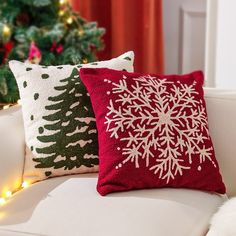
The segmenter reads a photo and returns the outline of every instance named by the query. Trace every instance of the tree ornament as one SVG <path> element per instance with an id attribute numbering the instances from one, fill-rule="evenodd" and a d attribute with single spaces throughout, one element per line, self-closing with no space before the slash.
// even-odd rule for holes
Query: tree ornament
<path id="1" fill-rule="evenodd" d="M 68 12 L 68 6 L 62 5 L 60 5 L 58 13 L 58 15 L 62 17 L 63 16 L 67 13 L 65 12 Z"/>
<path id="2" fill-rule="evenodd" d="M 12 49 L 14 45 L 12 41 L 7 41 L 9 42 L 3 43 L 0 47 L 0 64 L 3 64 L 7 62 L 8 56 Z"/>
<path id="3" fill-rule="evenodd" d="M 28 60 L 32 63 L 39 64 L 39 61 L 40 63 L 42 57 L 40 49 L 37 47 L 34 41 L 32 41 L 30 46 Z"/>
<path id="4" fill-rule="evenodd" d="M 64 49 L 62 43 L 61 45 L 60 43 L 56 49 L 56 51 L 59 55 Z"/>
<path id="5" fill-rule="evenodd" d="M 61 9 L 62 10 L 59 10 L 58 14 L 59 16 L 63 16 L 65 13 L 65 11 Z"/>
<path id="6" fill-rule="evenodd" d="M 62 44 L 56 44 L 58 43 L 54 41 L 52 47 L 50 49 L 51 52 L 57 52 L 59 55 L 64 49 L 64 48 Z"/>
<path id="7" fill-rule="evenodd" d="M 20 13 L 16 18 L 16 25 L 20 26 L 24 26 L 29 24 L 30 22 L 30 18 L 28 14 L 24 12 L 22 13 Z"/>
<path id="8" fill-rule="evenodd" d="M 70 15 L 70 17 L 68 17 L 66 21 L 68 25 L 69 24 L 72 24 L 73 23 L 73 19 Z"/>
<path id="9" fill-rule="evenodd" d="M 78 32 L 80 37 L 82 37 L 84 34 L 84 30 L 83 29 L 79 29 L 79 31 Z"/>
<path id="10" fill-rule="evenodd" d="M 2 31 L 3 37 L 5 37 L 6 38 L 11 36 L 11 28 L 6 24 L 5 23 L 2 29 Z"/>
<path id="11" fill-rule="evenodd" d="M 84 64 L 88 63 L 88 59 L 86 58 L 85 57 L 82 61 L 83 65 Z"/>
<path id="12" fill-rule="evenodd" d="M 93 50 L 91 51 L 96 50 L 96 45 L 92 43 L 91 45 L 90 43 L 90 49 Z"/>
<path id="13" fill-rule="evenodd" d="M 9 53 L 10 53 L 14 45 L 15 44 L 11 41 L 8 42 L 3 45 L 4 51 L 4 56 L 2 62 L 5 63 L 7 61 Z"/>

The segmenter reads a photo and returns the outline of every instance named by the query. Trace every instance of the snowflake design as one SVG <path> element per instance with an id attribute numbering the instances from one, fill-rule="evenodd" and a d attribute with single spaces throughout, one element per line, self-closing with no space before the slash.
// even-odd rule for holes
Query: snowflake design
<path id="1" fill-rule="evenodd" d="M 117 165 L 116 169 L 122 168 L 125 163 L 132 162 L 137 169 L 143 164 L 161 179 L 166 180 L 167 183 L 178 175 L 183 175 L 184 171 L 190 169 L 194 158 L 198 157 L 198 171 L 201 171 L 201 164 L 206 161 L 210 161 L 215 168 L 216 165 L 212 158 L 213 151 L 212 147 L 206 147 L 205 141 L 210 139 L 209 135 L 206 111 L 204 106 L 202 100 L 196 99 L 198 93 L 195 89 L 196 82 L 190 85 L 182 84 L 179 81 L 175 83 L 166 79 L 159 79 L 149 75 L 136 78 L 133 78 L 134 84 L 128 86 L 126 80 L 125 76 L 116 83 L 106 79 L 103 81 L 112 85 L 111 91 L 107 91 L 107 95 L 113 94 L 113 99 L 109 99 L 108 111 L 105 118 L 106 131 L 110 133 L 110 138 L 114 137 L 124 143 L 123 148 L 117 148 L 122 154 L 124 158 L 122 162 Z M 183 158 L 183 155 L 188 158 Z"/>

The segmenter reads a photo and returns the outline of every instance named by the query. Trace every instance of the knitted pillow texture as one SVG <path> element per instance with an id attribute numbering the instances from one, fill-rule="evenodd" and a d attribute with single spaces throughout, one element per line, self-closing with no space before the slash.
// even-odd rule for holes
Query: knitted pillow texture
<path id="1" fill-rule="evenodd" d="M 120 56 L 111 60 L 77 65 L 43 66 L 15 61 L 10 61 L 9 64 L 18 84 L 21 99 L 26 141 L 26 154 L 23 180 L 32 183 L 49 177 L 98 171 L 97 131 L 94 114 L 91 105 L 90 99 L 86 89 L 79 77 L 78 70 L 83 67 L 106 67 L 119 70 L 133 71 L 133 64 L 134 56 L 133 52 L 128 52 Z"/>
<path id="2" fill-rule="evenodd" d="M 112 192 L 136 189 L 169 187 L 180 188 L 190 188 L 221 193 L 225 193 L 225 186 L 222 180 L 208 128 L 207 114 L 203 91 L 203 72 L 195 72 L 185 75 L 156 75 L 132 73 L 107 69 L 81 69 L 80 73 L 81 79 L 87 88 L 89 92 L 97 123 L 99 150 L 99 177 L 97 185 L 98 191 L 102 196 Z"/>

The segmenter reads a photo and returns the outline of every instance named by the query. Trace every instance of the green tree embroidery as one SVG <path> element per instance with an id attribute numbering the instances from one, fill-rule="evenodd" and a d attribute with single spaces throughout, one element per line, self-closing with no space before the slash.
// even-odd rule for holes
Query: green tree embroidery
<path id="1" fill-rule="evenodd" d="M 44 156 L 32 159 L 39 163 L 34 167 L 39 168 L 52 168 L 56 169 L 63 168 L 66 170 L 70 170 L 74 168 L 78 168 L 82 166 L 91 167 L 98 164 L 98 147 L 96 125 L 94 115 L 89 97 L 86 89 L 79 78 L 78 70 L 74 69 L 68 78 L 60 80 L 63 85 L 55 87 L 55 90 L 62 92 L 58 95 L 47 99 L 52 103 L 44 108 L 47 110 L 52 111 L 52 113 L 42 118 L 49 122 L 43 127 L 39 127 L 39 136 L 36 138 L 41 142 L 50 144 L 43 148 L 36 148 L 36 152 L 39 154 L 44 154 Z M 44 136 L 45 129 L 49 131 L 50 134 Z M 45 174 L 47 176 L 51 175 L 51 171 L 46 171 Z"/>

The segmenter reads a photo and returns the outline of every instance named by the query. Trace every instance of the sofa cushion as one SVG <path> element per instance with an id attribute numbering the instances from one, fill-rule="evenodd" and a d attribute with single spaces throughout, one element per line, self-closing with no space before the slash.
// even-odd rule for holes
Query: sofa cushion
<path id="1" fill-rule="evenodd" d="M 30 182 L 42 180 L 49 177 L 90 172 L 96 172 L 98 168 L 97 133 L 95 119 L 88 93 L 85 87 L 81 82 L 77 71 L 82 67 L 107 67 L 119 70 L 133 71 L 133 62 L 134 56 L 133 52 L 128 52 L 118 57 L 110 60 L 78 65 L 44 66 L 14 61 L 10 61 L 9 65 L 16 78 L 19 89 L 21 99 L 27 149 L 24 172 L 24 180 Z"/>
<path id="2" fill-rule="evenodd" d="M 96 191 L 97 174 L 85 174 L 83 175 L 71 176 L 55 178 L 37 183 L 17 193 L 5 206 L 1 208 L 0 223 L 0 235 L 6 235 L 5 232 L 9 232 L 9 235 L 19 235 L 10 232 L 19 232 L 27 234 L 38 235 L 63 236 L 68 235 L 95 236 L 142 236 L 146 235 L 151 236 L 190 236 L 203 236 L 207 232 L 209 219 L 225 199 L 218 195 L 195 190 L 179 189 L 159 189 L 143 190 L 115 193 L 111 194 L 107 197 L 101 197 Z"/>
<path id="3" fill-rule="evenodd" d="M 131 73 L 107 69 L 82 68 L 80 72 L 81 78 L 90 93 L 91 100 L 96 118 L 96 123 L 98 131 L 99 149 L 99 176 L 97 190 L 102 196 L 111 192 L 135 189 L 168 187 L 189 188 L 225 193 L 225 187 L 222 181 L 209 132 L 206 108 L 203 93 L 203 74 L 199 71 L 184 75 L 166 75 Z"/>

